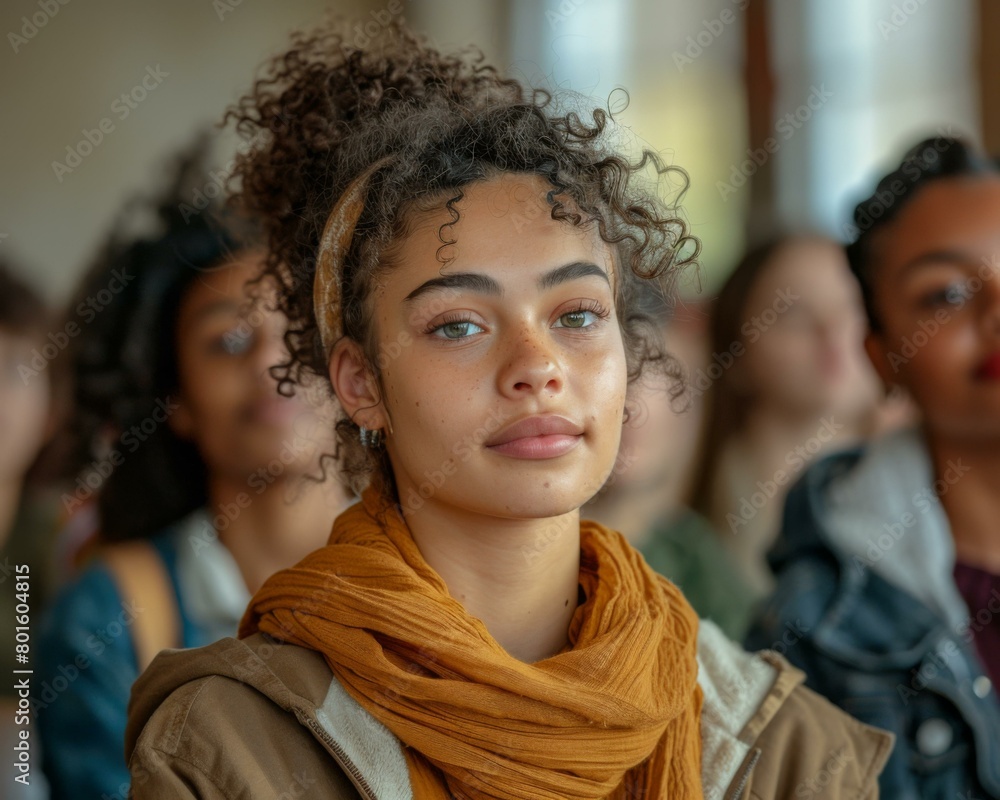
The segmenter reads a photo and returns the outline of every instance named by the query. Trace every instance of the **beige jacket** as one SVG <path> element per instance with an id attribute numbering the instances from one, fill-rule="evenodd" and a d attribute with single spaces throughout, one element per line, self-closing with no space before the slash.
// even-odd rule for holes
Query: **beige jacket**
<path id="1" fill-rule="evenodd" d="M 259 634 L 245 640 L 225 639 L 201 649 L 163 651 L 133 687 L 126 742 L 134 798 L 220 798 L 352 798 L 402 800 L 413 797 L 401 743 L 347 694 L 318 653 L 272 640 Z M 861 724 L 802 686 L 803 675 L 774 653 L 748 654 L 724 637 L 712 623 L 702 622 L 699 634 L 699 681 L 704 693 L 701 729 L 703 744 L 702 774 L 704 798 L 877 798 L 877 778 L 892 748 L 892 736 Z"/>

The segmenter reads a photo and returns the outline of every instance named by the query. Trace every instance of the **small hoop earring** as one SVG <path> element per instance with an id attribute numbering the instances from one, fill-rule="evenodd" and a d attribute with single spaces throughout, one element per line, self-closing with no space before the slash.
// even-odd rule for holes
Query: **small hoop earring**
<path id="1" fill-rule="evenodd" d="M 369 430 L 364 426 L 360 426 L 359 431 L 359 435 L 360 441 L 363 447 L 367 447 L 378 448 L 382 441 L 382 433 L 381 429 Z"/>

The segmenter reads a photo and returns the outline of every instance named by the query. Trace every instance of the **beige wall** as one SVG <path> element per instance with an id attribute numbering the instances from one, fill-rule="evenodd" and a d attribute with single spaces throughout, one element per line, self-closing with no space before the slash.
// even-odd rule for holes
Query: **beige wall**
<path id="1" fill-rule="evenodd" d="M 51 1 L 52 17 L 42 9 L 51 0 L 6 0 L 0 7 L 0 171 L 4 186 L 0 208 L 0 252 L 30 270 L 53 300 L 64 299 L 127 196 L 158 187 L 166 159 L 202 125 L 216 122 L 225 106 L 250 84 L 256 65 L 285 43 L 290 30 L 318 19 L 327 7 L 362 22 L 372 11 L 389 7 L 389 0 L 282 0 L 188 0 L 156 3 L 149 0 Z M 738 25 L 694 69 L 681 74 L 669 58 L 688 28 L 696 29 L 706 9 L 691 12 L 689 21 L 677 12 L 652 14 L 652 0 L 643 0 L 613 43 L 601 15 L 608 0 L 569 0 L 569 5 L 539 0 L 410 0 L 404 3 L 405 18 L 445 50 L 476 43 L 492 62 L 525 78 L 527 66 L 535 62 L 548 70 L 549 53 L 560 52 L 566 66 L 583 52 L 577 84 L 591 90 L 592 74 L 610 78 L 634 91 L 627 121 L 642 140 L 691 170 L 695 183 L 687 198 L 697 232 L 707 238 L 706 255 L 713 266 L 729 261 L 738 242 L 740 204 L 720 204 L 706 163 L 729 163 L 728 151 L 741 141 L 739 113 L 721 123 L 713 114 L 739 112 L 735 95 L 720 103 L 704 103 L 705 97 L 733 95 L 735 75 L 705 82 L 719 65 L 718 55 L 731 53 Z M 55 175 L 52 162 L 66 163 L 68 146 L 88 148 L 82 130 L 98 131 L 106 119 L 102 141 L 70 171 Z M 9 33 L 20 37 L 24 18 L 36 15 L 45 23 L 32 38 L 11 43 Z M 145 79 L 152 88 L 133 109 L 119 100 Z M 218 166 L 228 162 L 237 140 L 220 137 Z M 652 33 L 672 28 L 668 41 Z M 150 73 L 158 68 L 162 77 L 156 83 Z M 728 131 L 724 142 L 716 141 L 720 130 Z"/>
<path id="2" fill-rule="evenodd" d="M 319 0 L 242 0 L 154 2 L 147 0 L 70 0 L 53 15 L 32 39 L 12 44 L 9 34 L 21 35 L 23 16 L 46 16 L 37 0 L 5 0 L 0 6 L 0 161 L 3 190 L 0 205 L 0 253 L 29 269 L 53 299 L 65 297 L 123 200 L 135 192 L 157 187 L 165 157 L 187 140 L 199 124 L 217 121 L 221 111 L 247 87 L 263 57 L 281 47 L 291 29 L 319 18 L 327 4 Z M 103 118 L 109 133 L 71 173 L 55 176 L 52 161 L 66 162 L 66 148 L 83 140 L 82 129 L 97 129 Z M 115 100 L 138 85 L 157 65 L 165 76 L 146 79 L 152 90 L 133 110 Z M 337 0 L 336 9 L 362 19 L 364 0 Z M 225 165 L 229 154 L 220 151 L 219 166 Z"/>

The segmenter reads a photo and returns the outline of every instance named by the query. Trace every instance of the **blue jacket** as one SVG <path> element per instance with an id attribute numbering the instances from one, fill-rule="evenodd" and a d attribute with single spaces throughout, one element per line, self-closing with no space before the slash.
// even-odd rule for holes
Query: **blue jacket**
<path id="1" fill-rule="evenodd" d="M 44 621 L 40 637 L 40 658 L 31 697 L 41 736 L 43 767 L 50 784 L 52 800 L 65 798 L 126 799 L 130 780 L 124 756 L 124 741 L 130 690 L 139 673 L 130 625 L 141 611 L 124 602 L 110 573 L 100 562 L 94 562 L 58 595 Z M 205 539 L 207 517 L 200 512 L 150 539 L 166 568 L 174 590 L 181 623 L 182 647 L 198 647 L 235 633 L 240 614 L 249 596 L 229 553 L 213 536 Z"/>
<path id="2" fill-rule="evenodd" d="M 862 449 L 832 455 L 813 465 L 793 488 L 786 501 L 781 535 L 768 558 L 777 580 L 776 591 L 764 605 L 746 640 L 750 649 L 775 648 L 807 673 L 807 684 L 862 721 L 895 733 L 897 743 L 880 780 L 881 797 L 897 799 L 920 798 L 1000 798 L 1000 703 L 975 650 L 970 623 L 979 609 L 968 609 L 952 580 L 955 557 L 949 525 L 938 498 L 968 469 L 958 459 L 943 476 L 935 476 L 922 436 L 916 430 L 899 432 Z"/>

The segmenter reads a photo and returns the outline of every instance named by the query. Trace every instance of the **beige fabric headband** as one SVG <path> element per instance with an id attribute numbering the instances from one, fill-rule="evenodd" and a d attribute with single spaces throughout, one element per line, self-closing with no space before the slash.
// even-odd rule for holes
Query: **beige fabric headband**
<path id="1" fill-rule="evenodd" d="M 344 263 L 351 244 L 356 225 L 364 208 L 370 179 L 374 173 L 393 160 L 395 156 L 388 156 L 372 164 L 352 181 L 335 205 L 328 218 L 319 245 L 313 293 L 314 310 L 325 355 L 328 360 L 333 346 L 342 334 L 342 311 L 341 282 Z"/>

